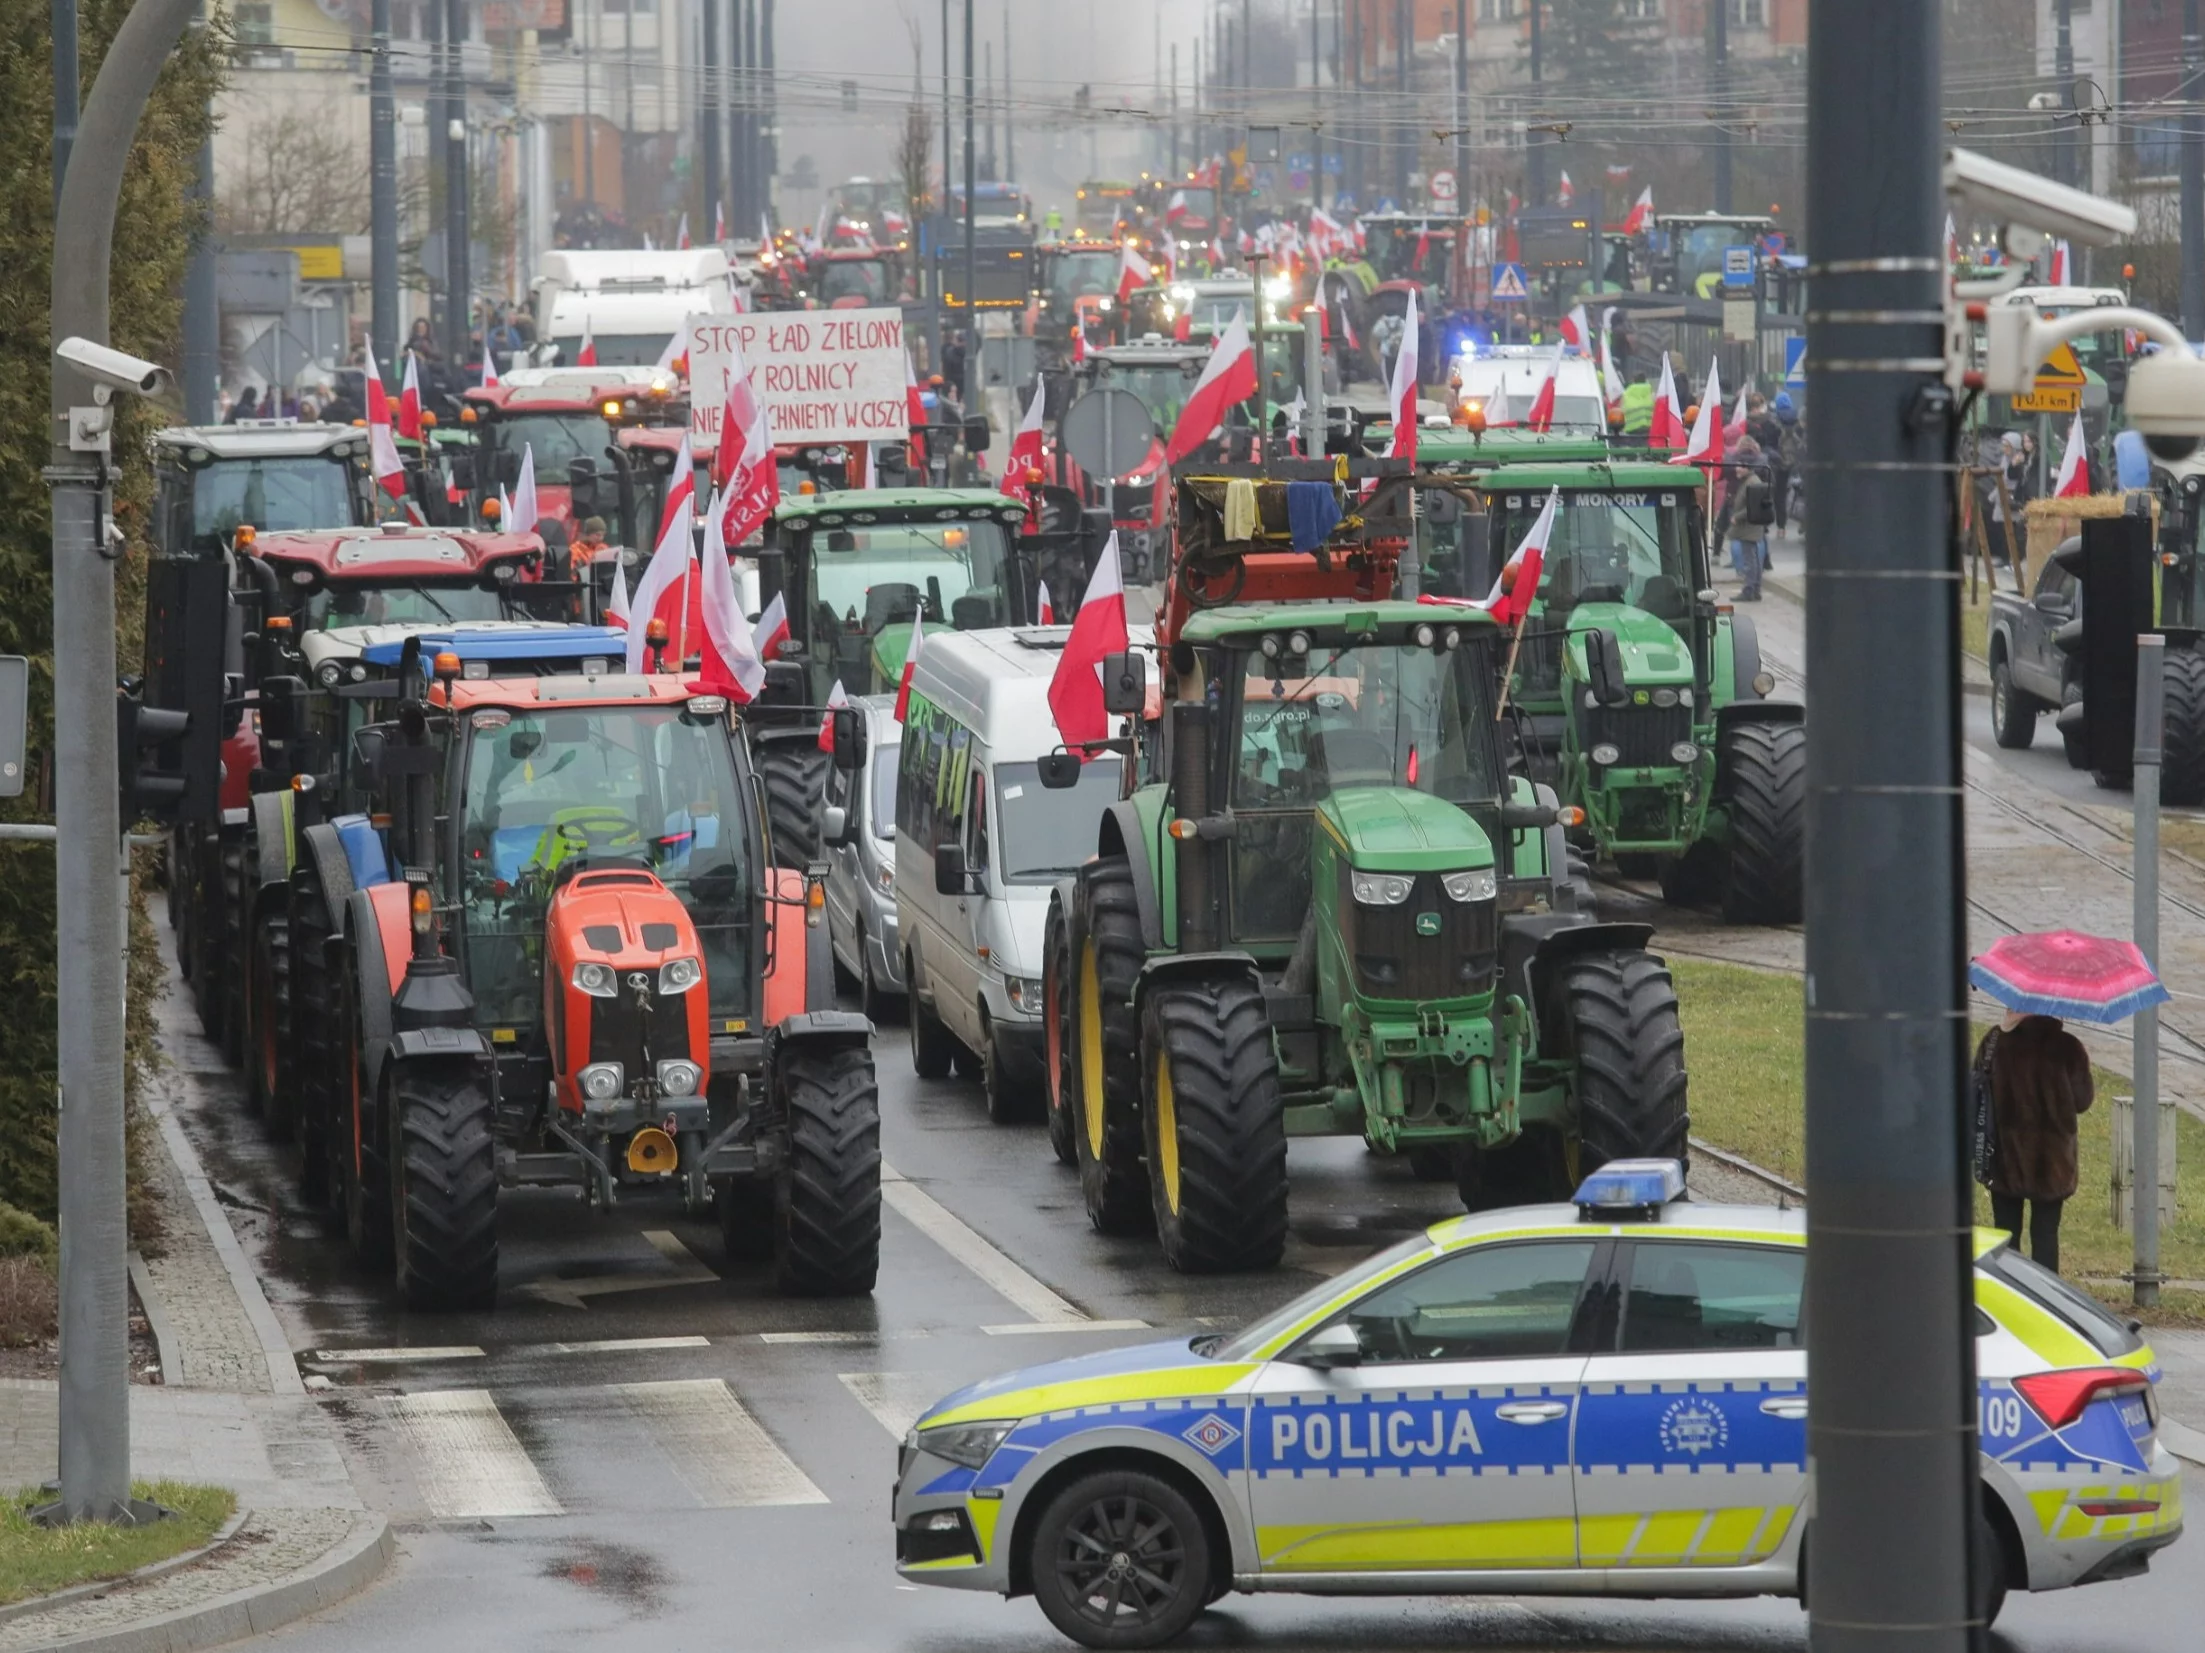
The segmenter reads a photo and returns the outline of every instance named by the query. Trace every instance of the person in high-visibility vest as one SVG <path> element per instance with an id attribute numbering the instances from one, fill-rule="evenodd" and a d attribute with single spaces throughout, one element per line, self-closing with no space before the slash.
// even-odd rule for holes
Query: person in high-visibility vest
<path id="1" fill-rule="evenodd" d="M 1656 392 L 1643 373 L 1634 373 L 1621 398 L 1622 417 L 1621 434 L 1627 438 L 1633 438 L 1643 445 L 1650 433 Z"/>

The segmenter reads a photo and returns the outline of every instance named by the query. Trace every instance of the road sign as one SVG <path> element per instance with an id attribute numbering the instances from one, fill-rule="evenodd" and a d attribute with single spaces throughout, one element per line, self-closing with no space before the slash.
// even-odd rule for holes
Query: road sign
<path id="1" fill-rule="evenodd" d="M 1458 187 L 1455 172 L 1443 169 L 1433 172 L 1427 188 L 1434 203 L 1451 203 L 1456 199 Z"/>
<path id="2" fill-rule="evenodd" d="M 1131 392 L 1113 387 L 1098 387 L 1070 403 L 1060 421 L 1059 437 L 1067 451 L 1090 477 L 1103 482 L 1121 477 L 1148 457 L 1157 429 L 1146 405 Z"/>
<path id="3" fill-rule="evenodd" d="M 2061 343 L 2038 369 L 2031 392 L 2012 398 L 2012 410 L 2017 413 L 2073 413 L 2080 409 L 2087 378 L 2070 344 Z"/>
<path id="4" fill-rule="evenodd" d="M 1804 388 L 1806 382 L 1804 368 L 1807 341 L 1804 336 L 1795 336 L 1786 340 L 1786 367 L 1784 382 L 1788 388 Z"/>
<path id="5" fill-rule="evenodd" d="M 1513 263 L 1502 263 L 1495 266 L 1489 299 L 1494 302 L 1526 302 L 1529 296 L 1524 271 L 1521 265 Z"/>
<path id="6" fill-rule="evenodd" d="M 1754 248 L 1750 245 L 1725 246 L 1723 254 L 1722 280 L 1725 287 L 1751 287 L 1754 281 Z"/>

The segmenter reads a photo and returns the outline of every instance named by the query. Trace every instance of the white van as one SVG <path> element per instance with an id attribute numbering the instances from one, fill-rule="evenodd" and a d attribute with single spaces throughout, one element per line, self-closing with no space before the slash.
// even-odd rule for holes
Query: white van
<path id="1" fill-rule="evenodd" d="M 1121 759 L 1105 753 L 1087 763 L 1075 788 L 1051 791 L 1041 787 L 1036 761 L 1062 744 L 1045 696 L 1070 627 L 927 631 L 913 674 L 896 792 L 895 891 L 914 1065 L 922 1078 L 945 1078 L 953 1062 L 982 1078 L 991 1120 L 1039 1118 L 1044 1108 L 1042 981 L 1042 938 L 1051 888 L 1091 852 L 1102 812 L 1120 797 Z"/>
<path id="2" fill-rule="evenodd" d="M 574 364 L 586 334 L 593 340 L 599 366 L 650 366 L 659 360 L 669 340 L 686 329 L 689 316 L 733 313 L 735 280 L 725 252 L 715 245 L 701 248 L 658 250 L 553 250 L 542 255 L 542 272 L 531 285 L 537 299 L 538 366 L 553 360 Z"/>
<path id="3" fill-rule="evenodd" d="M 1479 409 L 1492 427 L 1525 423 L 1555 361 L 1553 347 L 1508 346 L 1463 352 L 1453 365 L 1453 407 Z M 1586 357 L 1566 354 L 1560 363 L 1552 431 L 1601 434 L 1607 430 L 1606 410 L 1598 367 Z"/>

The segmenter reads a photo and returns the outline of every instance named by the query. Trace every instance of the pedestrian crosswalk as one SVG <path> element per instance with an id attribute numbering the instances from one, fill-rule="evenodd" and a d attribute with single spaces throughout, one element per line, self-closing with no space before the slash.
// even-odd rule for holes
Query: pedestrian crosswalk
<path id="1" fill-rule="evenodd" d="M 393 1424 L 421 1511 L 435 1520 L 498 1520 L 557 1516 L 602 1505 L 601 1483 L 615 1478 L 624 1486 L 668 1504 L 725 1510 L 826 1504 L 830 1497 L 728 1382 L 720 1378 L 684 1378 L 498 1394 L 487 1388 L 432 1390 L 388 1396 L 381 1403 Z M 887 1449 L 956 1381 L 939 1373 L 862 1372 L 837 1374 L 843 1388 L 886 1432 L 867 1438 L 862 1450 Z M 851 1446 L 850 1413 L 807 1403 L 804 1415 L 819 1418 L 840 1451 Z"/>

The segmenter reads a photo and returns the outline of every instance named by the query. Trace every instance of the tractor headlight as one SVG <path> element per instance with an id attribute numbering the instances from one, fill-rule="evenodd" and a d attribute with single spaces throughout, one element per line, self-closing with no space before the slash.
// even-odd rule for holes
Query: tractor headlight
<path id="1" fill-rule="evenodd" d="M 660 969 L 658 984 L 658 991 L 663 995 L 674 995 L 686 992 L 701 980 L 703 972 L 699 961 L 691 956 L 668 960 Z"/>
<path id="2" fill-rule="evenodd" d="M 592 997 L 611 998 L 617 995 L 617 974 L 612 967 L 601 962 L 585 961 L 576 964 L 571 975 L 571 985 L 577 990 Z"/>
<path id="3" fill-rule="evenodd" d="M 1377 906 L 1399 905 L 1407 901 L 1413 889 L 1414 879 L 1406 875 L 1357 871 L 1351 871 L 1351 889 L 1354 899 L 1360 903 Z"/>
<path id="4" fill-rule="evenodd" d="M 666 1059 L 658 1062 L 656 1068 L 657 1088 L 662 1095 L 670 1097 L 686 1097 L 695 1093 L 703 1076 L 697 1063 L 683 1059 Z"/>
<path id="5" fill-rule="evenodd" d="M 1752 685 L 1758 697 L 1765 698 L 1772 693 L 1776 685 L 1773 675 L 1764 670 L 1756 673 L 1752 680 Z"/>
<path id="6" fill-rule="evenodd" d="M 602 1102 L 612 1100 L 620 1096 L 624 1087 L 624 1070 L 619 1062 L 604 1062 L 585 1066 L 578 1071 L 577 1080 L 583 1095 L 589 1100 Z"/>
<path id="7" fill-rule="evenodd" d="M 1591 750 L 1590 756 L 1595 765 L 1610 766 L 1617 764 L 1620 760 L 1621 754 L 1616 744 L 1604 742 L 1595 745 Z"/>
<path id="8" fill-rule="evenodd" d="M 1462 871 L 1444 875 L 1441 880 L 1444 890 L 1451 899 L 1464 903 L 1480 902 L 1495 899 L 1497 892 L 1497 878 L 1494 870 L 1488 868 Z"/>
<path id="9" fill-rule="evenodd" d="M 998 1420 L 917 1430 L 915 1444 L 918 1450 L 973 1470 L 981 1469 L 1015 1426 L 1017 1420 Z"/>
<path id="10" fill-rule="evenodd" d="M 331 661 L 323 664 L 317 672 L 317 677 L 323 688 L 334 688 L 343 677 L 343 667 L 339 662 Z"/>
<path id="11" fill-rule="evenodd" d="M 1678 691 L 1672 688 L 1663 687 L 1654 689 L 1652 696 L 1652 702 L 1655 707 L 1665 709 L 1675 707 L 1679 702 Z"/>
<path id="12" fill-rule="evenodd" d="M 1695 743 L 1687 741 L 1675 744 L 1671 749 L 1670 756 L 1675 763 L 1681 766 L 1690 766 L 1697 763 L 1701 751 Z"/>

